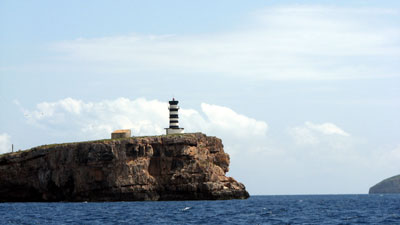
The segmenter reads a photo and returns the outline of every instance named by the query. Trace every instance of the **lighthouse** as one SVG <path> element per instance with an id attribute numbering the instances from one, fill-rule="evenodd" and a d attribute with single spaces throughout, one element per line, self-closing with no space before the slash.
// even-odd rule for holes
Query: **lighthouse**
<path id="1" fill-rule="evenodd" d="M 183 133 L 184 129 L 185 128 L 179 128 L 179 119 L 178 112 L 179 108 L 178 105 L 179 101 L 178 101 L 173 98 L 172 101 L 169 101 L 169 128 L 165 128 L 166 130 L 166 134 L 172 134 Z"/>

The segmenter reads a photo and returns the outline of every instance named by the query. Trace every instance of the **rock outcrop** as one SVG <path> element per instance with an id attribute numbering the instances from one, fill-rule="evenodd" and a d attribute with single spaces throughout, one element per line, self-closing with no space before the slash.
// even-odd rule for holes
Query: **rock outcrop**
<path id="1" fill-rule="evenodd" d="M 130 201 L 153 200 L 206 200 L 229 199 L 244 199 L 250 197 L 244 185 L 232 178 L 225 176 L 230 162 L 229 155 L 224 152 L 221 140 L 215 137 L 209 137 L 200 133 L 187 134 L 102 140 L 87 142 L 51 145 L 37 147 L 24 151 L 0 155 L 0 202 L 19 201 Z"/>
<path id="2" fill-rule="evenodd" d="M 369 189 L 369 194 L 385 194 L 383 193 L 389 194 L 400 193 L 400 175 L 397 175 L 384 180 L 375 185 Z"/>

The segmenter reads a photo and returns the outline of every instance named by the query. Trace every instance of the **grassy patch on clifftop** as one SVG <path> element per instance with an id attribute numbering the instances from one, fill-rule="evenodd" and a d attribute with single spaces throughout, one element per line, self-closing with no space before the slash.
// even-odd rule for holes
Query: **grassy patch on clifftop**
<path id="1" fill-rule="evenodd" d="M 134 136 L 125 138 L 109 139 L 90 140 L 88 141 L 75 142 L 59 143 L 41 145 L 39 146 L 24 150 L 20 150 L 13 152 L 11 152 L 0 154 L 0 156 L 17 154 L 35 149 L 46 149 L 58 147 L 85 143 L 102 143 L 106 142 L 123 140 L 128 139 L 150 138 L 157 137 L 182 137 L 195 134 L 199 134 L 200 132 L 198 133 L 183 133 L 163 135 L 142 136 Z"/>

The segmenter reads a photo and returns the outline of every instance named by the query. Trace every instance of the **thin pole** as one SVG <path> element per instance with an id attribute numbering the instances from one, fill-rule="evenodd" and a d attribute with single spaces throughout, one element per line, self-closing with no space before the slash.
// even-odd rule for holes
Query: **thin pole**
<path id="1" fill-rule="evenodd" d="M 14 148 L 13 145 L 12 143 L 12 145 L 12 153 Z"/>

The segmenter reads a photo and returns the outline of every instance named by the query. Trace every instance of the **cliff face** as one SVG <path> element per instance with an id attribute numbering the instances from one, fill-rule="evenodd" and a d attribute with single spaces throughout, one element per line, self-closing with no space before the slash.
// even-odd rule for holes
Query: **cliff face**
<path id="1" fill-rule="evenodd" d="M 150 200 L 186 200 L 248 198 L 249 196 L 243 185 L 232 178 L 225 176 L 229 165 L 229 155 L 224 152 L 221 140 L 215 137 L 208 137 L 202 133 L 191 134 L 145 137 L 119 139 L 36 147 L 26 151 L 0 155 L 0 201 L 123 201 Z"/>
<path id="2" fill-rule="evenodd" d="M 398 175 L 384 180 L 375 185 L 369 189 L 369 194 L 373 194 L 394 193 L 400 193 L 400 175 Z"/>

